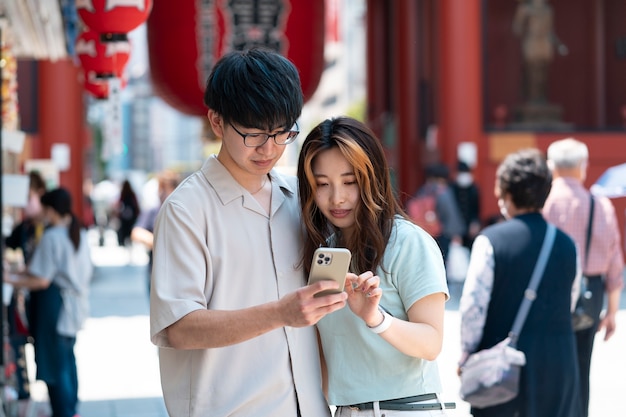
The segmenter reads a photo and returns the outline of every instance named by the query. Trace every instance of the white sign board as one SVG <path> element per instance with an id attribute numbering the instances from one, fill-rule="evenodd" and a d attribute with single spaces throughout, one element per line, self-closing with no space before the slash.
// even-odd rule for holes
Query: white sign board
<path id="1" fill-rule="evenodd" d="M 2 129 L 2 149 L 10 152 L 20 154 L 23 150 L 25 138 L 25 133 L 21 131 L 9 130 Z"/>
<path id="2" fill-rule="evenodd" d="M 28 201 L 29 180 L 29 176 L 25 175 L 7 174 L 3 174 L 2 179 L 2 201 L 4 206 L 19 207 L 25 207 Z"/>
<path id="3" fill-rule="evenodd" d="M 60 171 L 66 171 L 70 168 L 71 164 L 70 159 L 70 148 L 68 144 L 64 143 L 56 143 L 51 146 L 51 158 L 59 170 Z"/>

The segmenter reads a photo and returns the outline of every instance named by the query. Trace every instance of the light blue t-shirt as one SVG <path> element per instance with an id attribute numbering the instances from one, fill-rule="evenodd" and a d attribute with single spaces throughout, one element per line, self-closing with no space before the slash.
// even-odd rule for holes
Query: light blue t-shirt
<path id="1" fill-rule="evenodd" d="M 326 316 L 317 324 L 320 334 L 329 377 L 329 403 L 336 406 L 392 399 L 441 391 L 441 384 L 436 361 L 429 361 L 405 355 L 367 328 L 366 324 L 347 307 Z M 441 252 L 435 240 L 423 230 L 407 220 L 397 217 L 382 261 L 383 267 L 376 270 L 383 293 L 380 304 L 397 319 L 408 320 L 406 311 L 419 299 L 435 293 L 444 293 L 449 298 L 444 265 Z M 366 271 L 352 271 L 359 274 Z"/>
<path id="2" fill-rule="evenodd" d="M 63 336 L 74 337 L 81 328 L 84 321 L 88 315 L 88 302 L 89 286 L 93 271 L 86 231 L 81 230 L 80 244 L 78 250 L 75 249 L 68 235 L 68 226 L 53 226 L 46 230 L 33 254 L 28 269 L 31 274 L 51 281 L 60 288 L 63 303 L 57 325 L 57 332 Z"/>

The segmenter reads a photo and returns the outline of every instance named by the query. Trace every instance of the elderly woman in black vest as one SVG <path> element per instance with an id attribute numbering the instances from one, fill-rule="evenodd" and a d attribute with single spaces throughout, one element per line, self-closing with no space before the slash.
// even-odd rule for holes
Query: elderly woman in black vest
<path id="1" fill-rule="evenodd" d="M 493 346 L 507 337 L 528 284 L 546 232 L 547 224 L 540 212 L 550 191 L 552 177 L 544 157 L 537 149 L 527 149 L 508 155 L 497 169 L 495 191 L 500 209 L 506 221 L 488 227 L 482 231 L 473 244 L 470 263 L 460 304 L 461 322 L 462 365 L 469 354 Z M 511 401 L 491 407 L 471 410 L 473 417 L 580 417 L 579 381 L 575 342 L 571 321 L 572 289 L 578 273 L 575 244 L 565 232 L 557 231 L 556 238 L 533 304 L 520 334 L 517 347 L 525 353 L 527 362 L 522 370 L 519 395 Z"/>

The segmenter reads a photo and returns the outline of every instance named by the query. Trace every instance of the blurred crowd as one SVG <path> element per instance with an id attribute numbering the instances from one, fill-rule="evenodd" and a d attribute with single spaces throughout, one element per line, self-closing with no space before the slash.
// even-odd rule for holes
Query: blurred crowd
<path id="1" fill-rule="evenodd" d="M 4 240 L 4 298 L 9 347 L 5 352 L 7 363 L 6 411 L 14 410 L 19 416 L 28 415 L 31 395 L 26 345 L 31 344 L 34 349 L 36 368 L 35 378 L 46 383 L 52 416 L 77 416 L 78 398 L 78 380 L 74 350 L 77 335 L 89 311 L 89 290 L 93 269 L 86 230 L 93 227 L 99 231 L 99 244 L 103 246 L 105 231 L 112 230 L 116 232 L 118 246 L 128 247 L 134 242 L 142 244 L 151 256 L 153 225 L 160 205 L 180 182 L 180 175 L 172 171 L 163 171 L 141 185 L 140 193 L 136 192 L 128 178 L 118 184 L 109 180 L 102 181 L 93 186 L 86 182 L 83 198 L 84 212 L 79 215 L 72 211 L 73 195 L 64 187 L 49 187 L 40 172 L 33 171 L 28 174 L 28 192 L 25 203 L 16 216 L 17 220 Z"/>

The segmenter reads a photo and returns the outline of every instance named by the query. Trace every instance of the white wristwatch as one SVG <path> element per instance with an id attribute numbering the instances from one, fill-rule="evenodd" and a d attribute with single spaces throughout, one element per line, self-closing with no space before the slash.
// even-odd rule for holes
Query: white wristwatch
<path id="1" fill-rule="evenodd" d="M 393 316 L 392 316 L 380 306 L 378 306 L 378 310 L 382 313 L 383 317 L 383 319 L 381 323 L 376 326 L 372 327 L 367 326 L 371 331 L 377 334 L 379 334 L 387 330 L 391 326 L 392 322 Z"/>

